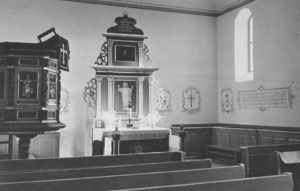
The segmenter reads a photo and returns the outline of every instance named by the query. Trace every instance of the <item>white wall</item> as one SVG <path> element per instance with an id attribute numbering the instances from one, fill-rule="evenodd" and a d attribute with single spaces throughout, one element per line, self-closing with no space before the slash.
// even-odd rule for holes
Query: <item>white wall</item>
<path id="1" fill-rule="evenodd" d="M 300 79 L 299 75 L 300 71 L 300 42 L 299 38 L 300 28 L 300 0 L 258 0 L 245 6 L 252 10 L 254 21 L 254 81 L 248 82 L 234 82 L 234 20 L 240 8 L 217 18 L 217 27 L 218 83 L 218 99 L 219 103 L 218 114 L 220 123 L 229 123 L 261 125 L 290 126 L 300 127 Z M 292 84 L 292 92 L 296 97 L 293 103 L 293 108 L 281 108 L 283 109 L 270 108 L 263 112 L 256 109 L 239 109 L 237 102 L 238 91 L 251 90 L 257 89 L 261 84 L 266 88 L 275 88 L 286 87 Z M 224 88 L 232 88 L 234 96 L 234 113 L 221 113 L 221 90 Z"/>
<path id="2" fill-rule="evenodd" d="M 161 86 L 169 89 L 172 95 L 172 113 L 165 113 L 165 125 L 168 126 L 172 123 L 217 123 L 216 62 L 216 18 L 201 16 L 124 8 L 53 0 L 0 0 L 0 41 L 31 42 L 37 42 L 36 36 L 54 26 L 58 34 L 69 40 L 71 52 L 70 67 L 70 72 L 62 72 L 62 86 L 70 92 L 70 101 L 69 112 L 61 115 L 61 121 L 66 123 L 67 127 L 61 131 L 61 156 L 81 156 L 85 154 L 85 148 L 89 147 L 88 142 L 89 132 L 87 128 L 88 113 L 83 98 L 83 90 L 86 82 L 94 76 L 94 72 L 90 67 L 94 62 L 99 54 L 101 45 L 105 39 L 100 34 L 105 33 L 107 28 L 114 25 L 114 19 L 125 11 L 137 20 L 137 27 L 141 28 L 149 38 L 145 42 L 148 46 L 152 60 L 161 69 L 154 75 L 160 82 Z M 182 91 L 189 86 L 193 86 L 200 90 L 201 98 L 201 112 L 191 115 L 181 112 L 182 106 Z"/>

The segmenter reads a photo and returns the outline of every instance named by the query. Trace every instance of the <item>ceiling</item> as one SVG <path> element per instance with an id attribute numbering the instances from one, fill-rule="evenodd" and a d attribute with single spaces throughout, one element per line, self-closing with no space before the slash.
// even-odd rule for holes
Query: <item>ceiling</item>
<path id="1" fill-rule="evenodd" d="M 159 11 L 174 12 L 189 14 L 203 15 L 210 16 L 218 16 L 226 13 L 234 9 L 244 5 L 255 0 L 64 0 L 67 1 L 71 1 L 87 3 L 100 4 L 104 5 L 117 6 L 135 8 L 155 10 Z"/>

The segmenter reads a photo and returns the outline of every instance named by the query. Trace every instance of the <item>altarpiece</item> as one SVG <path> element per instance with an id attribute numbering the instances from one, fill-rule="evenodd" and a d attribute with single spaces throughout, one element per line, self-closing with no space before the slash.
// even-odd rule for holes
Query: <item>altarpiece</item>
<path id="1" fill-rule="evenodd" d="M 95 71 L 96 94 L 95 103 L 95 122 L 93 130 L 93 141 L 99 141 L 103 142 L 102 137 L 110 136 L 116 125 L 119 129 L 121 136 L 121 153 L 127 153 L 140 151 L 142 152 L 153 151 L 168 150 L 168 137 L 169 133 L 168 129 L 158 128 L 140 130 L 144 125 L 145 116 L 150 116 L 154 111 L 153 104 L 153 73 L 159 69 L 153 66 L 150 58 L 148 54 L 148 49 L 144 40 L 149 38 L 144 35 L 143 31 L 135 26 L 136 22 L 134 18 L 129 17 L 125 12 L 122 17 L 117 17 L 115 20 L 116 25 L 107 29 L 107 33 L 102 34 L 106 39 L 101 48 L 101 51 L 94 65 L 92 66 Z M 149 141 L 153 144 L 151 148 L 145 143 Z M 129 142 L 128 148 L 122 149 Z M 147 131 L 147 136 L 142 135 Z"/>

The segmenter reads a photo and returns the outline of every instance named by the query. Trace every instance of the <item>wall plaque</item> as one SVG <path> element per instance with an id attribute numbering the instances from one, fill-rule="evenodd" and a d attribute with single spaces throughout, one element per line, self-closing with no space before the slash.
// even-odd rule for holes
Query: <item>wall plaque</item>
<path id="1" fill-rule="evenodd" d="M 292 93 L 291 86 L 287 87 L 279 88 L 267 89 L 263 87 L 265 86 L 260 86 L 257 90 L 239 91 L 238 94 L 238 100 L 239 108 L 242 109 L 250 109 L 254 108 L 254 109 L 258 108 L 259 110 L 263 112 L 264 111 L 268 108 L 292 108 L 293 102 L 295 98 L 295 97 Z"/>
<path id="2" fill-rule="evenodd" d="M 171 95 L 170 91 L 166 88 L 160 88 L 159 97 L 158 111 L 163 112 L 170 112 L 172 111 L 171 106 Z"/>
<path id="3" fill-rule="evenodd" d="M 187 88 L 183 91 L 183 112 L 187 112 L 188 114 L 192 114 L 196 113 L 200 111 L 200 91 L 195 88 L 191 87 Z"/>
<path id="4" fill-rule="evenodd" d="M 222 104 L 221 106 L 221 110 L 223 113 L 227 113 L 234 112 L 233 101 L 233 94 L 231 89 L 229 88 L 226 88 L 222 89 L 221 93 L 221 97 L 222 101 L 221 99 Z"/>

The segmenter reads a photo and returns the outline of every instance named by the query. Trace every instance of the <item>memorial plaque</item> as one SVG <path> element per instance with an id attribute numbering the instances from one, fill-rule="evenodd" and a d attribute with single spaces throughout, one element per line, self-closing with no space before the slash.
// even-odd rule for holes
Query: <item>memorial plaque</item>
<path id="1" fill-rule="evenodd" d="M 257 108 L 261 111 L 265 111 L 268 108 L 292 108 L 293 100 L 296 97 L 292 94 L 291 87 L 289 87 L 291 86 L 282 88 L 266 89 L 262 86 L 261 86 L 256 90 L 240 91 L 238 92 L 238 96 L 239 108 L 242 109 Z"/>

